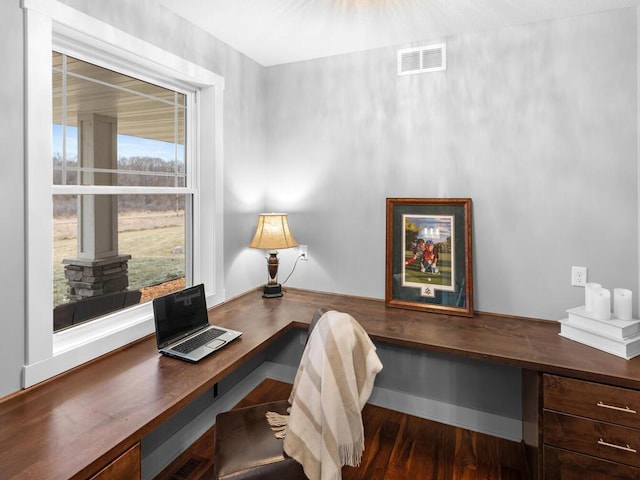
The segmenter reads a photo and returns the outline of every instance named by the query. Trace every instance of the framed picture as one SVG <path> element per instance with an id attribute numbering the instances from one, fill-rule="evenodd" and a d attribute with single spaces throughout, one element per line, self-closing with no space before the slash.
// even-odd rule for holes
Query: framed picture
<path id="1" fill-rule="evenodd" d="M 471 232 L 471 198 L 444 198 L 426 199 L 404 198 L 386 198 L 386 277 L 385 302 L 387 306 L 466 316 L 473 316 L 473 286 Z"/>

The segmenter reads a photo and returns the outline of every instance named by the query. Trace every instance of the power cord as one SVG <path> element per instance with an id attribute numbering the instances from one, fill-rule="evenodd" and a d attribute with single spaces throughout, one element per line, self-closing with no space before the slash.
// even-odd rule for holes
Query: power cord
<path id="1" fill-rule="evenodd" d="M 305 257 L 305 255 L 301 253 L 297 258 L 291 271 L 285 279 L 281 284 L 282 285 L 284 285 L 288 280 L 293 273 L 295 269 L 297 264 L 300 259 L 301 258 Z"/>

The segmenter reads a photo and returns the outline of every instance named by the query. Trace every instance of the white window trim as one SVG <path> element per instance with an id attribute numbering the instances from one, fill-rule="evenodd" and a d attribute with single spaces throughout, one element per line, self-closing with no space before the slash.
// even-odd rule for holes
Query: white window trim
<path id="1" fill-rule="evenodd" d="M 192 142 L 196 147 L 194 166 L 197 170 L 193 214 L 193 282 L 205 284 L 209 307 L 225 300 L 223 277 L 223 226 L 222 187 L 223 169 L 222 130 L 224 78 L 214 73 L 54 0 L 22 0 L 25 12 L 26 78 L 26 145 L 27 259 L 26 352 L 22 383 L 25 388 L 70 369 L 152 333 L 154 328 L 151 304 L 143 304 L 53 335 L 52 308 L 52 257 L 51 214 L 52 210 L 51 117 L 52 105 L 51 56 L 54 49 L 98 65 L 128 71 L 134 70 L 137 77 L 145 81 L 186 86 L 195 91 L 197 123 Z"/>

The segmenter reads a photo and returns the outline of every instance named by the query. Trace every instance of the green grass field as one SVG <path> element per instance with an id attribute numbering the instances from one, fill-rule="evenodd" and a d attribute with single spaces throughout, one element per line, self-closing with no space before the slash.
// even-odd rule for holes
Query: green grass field
<path id="1" fill-rule="evenodd" d="M 175 247 L 181 247 L 184 252 L 185 242 L 184 226 L 180 225 L 164 227 L 125 231 L 119 233 L 119 254 L 128 254 L 132 256 L 128 264 L 129 290 L 137 289 L 181 277 L 185 275 L 185 255 L 173 253 Z M 77 256 L 77 242 L 75 238 L 54 239 L 54 279 L 53 283 L 54 305 L 58 305 L 64 302 L 67 287 L 62 259 Z"/>
<path id="2" fill-rule="evenodd" d="M 438 256 L 438 274 L 428 273 L 424 273 L 420 271 L 420 261 L 417 260 L 410 265 L 406 265 L 404 279 L 405 282 L 426 284 L 435 285 L 442 285 L 451 286 L 451 253 L 440 253 Z M 413 253 L 410 251 L 405 252 L 405 259 L 407 260 L 413 257 Z"/>

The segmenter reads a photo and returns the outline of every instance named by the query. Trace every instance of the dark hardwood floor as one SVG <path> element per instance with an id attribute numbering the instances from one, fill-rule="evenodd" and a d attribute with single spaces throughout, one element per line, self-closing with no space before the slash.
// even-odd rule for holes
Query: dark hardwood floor
<path id="1" fill-rule="evenodd" d="M 388 480 L 392 479 L 417 480 L 523 480 L 528 478 L 521 445 L 517 443 L 442 424 L 371 405 L 366 405 L 363 414 L 366 442 L 361 464 L 358 468 L 343 467 L 343 480 Z M 213 428 L 211 429 L 160 475 L 155 480 L 207 480 L 212 478 Z M 267 379 L 252 391 L 239 403 L 238 407 L 287 398 L 291 388 L 290 384 Z"/>

